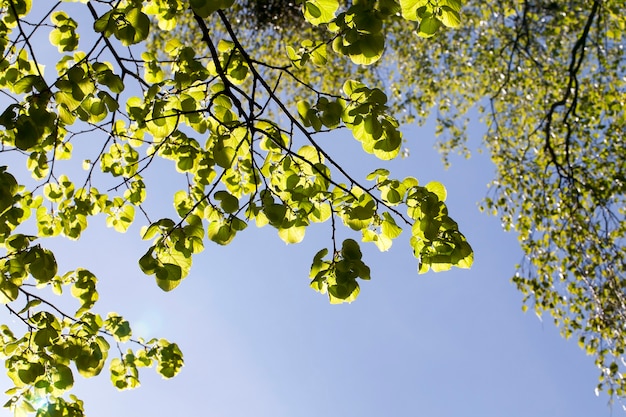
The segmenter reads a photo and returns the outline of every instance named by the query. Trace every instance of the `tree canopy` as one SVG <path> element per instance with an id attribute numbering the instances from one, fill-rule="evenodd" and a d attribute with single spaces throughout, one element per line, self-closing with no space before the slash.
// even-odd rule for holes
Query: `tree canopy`
<path id="1" fill-rule="evenodd" d="M 601 374 L 599 388 L 622 398 L 626 386 L 620 372 L 625 340 L 624 268 L 625 116 L 624 4 L 619 0 L 554 2 L 544 0 L 469 2 L 454 0 L 303 0 L 294 4 L 285 1 L 183 0 L 56 2 L 38 10 L 30 0 L 0 0 L 1 152 L 11 158 L 0 170 L 0 241 L 2 245 L 0 299 L 24 326 L 18 328 L 3 324 L 0 347 L 13 388 L 5 405 L 17 414 L 83 416 L 83 402 L 68 393 L 74 384 L 74 369 L 85 378 L 98 375 L 107 363 L 111 343 L 131 346 L 109 362 L 111 380 L 119 390 L 137 387 L 140 367 L 154 366 L 163 377 L 174 377 L 184 363 L 179 346 L 164 339 L 145 340 L 132 334 L 131 324 L 115 312 L 104 318 L 95 312 L 97 277 L 86 269 L 59 271 L 53 252 L 44 247 L 44 238 L 59 236 L 78 240 L 93 216 L 104 215 L 108 226 L 123 233 L 140 217 L 143 239 L 152 243 L 138 265 L 164 291 L 174 290 L 190 271 L 193 256 L 203 251 L 206 240 L 225 246 L 250 224 L 273 227 L 285 243 L 299 243 L 312 223 L 327 223 L 331 231 L 329 245 L 313 255 L 310 286 L 334 303 L 353 302 L 370 273 L 357 239 L 339 237 L 338 225 L 357 232 L 356 237 L 386 252 L 403 230 L 411 234 L 410 245 L 421 273 L 471 267 L 474 252 L 446 208 L 446 187 L 437 181 L 421 185 L 417 178 L 395 178 L 383 167 L 360 179 L 345 170 L 319 138 L 333 129 L 348 129 L 366 152 L 382 160 L 394 159 L 411 146 L 399 130 L 402 122 L 437 120 L 444 159 L 452 152 L 467 153 L 466 119 L 477 113 L 489 127 L 482 143 L 498 169 L 484 208 L 501 216 L 505 228 L 516 230 L 526 257 L 513 280 L 537 314 L 550 313 L 566 337 L 576 335 L 582 348 L 594 355 Z M 150 192 L 144 180 L 160 159 L 168 160 L 188 185 L 173 195 L 176 217 L 155 219 L 150 214 Z M 76 312 L 60 310 L 49 290 L 58 295 L 68 291 L 79 303 Z M 24 166 L 30 173 L 29 182 L 16 180 Z"/>

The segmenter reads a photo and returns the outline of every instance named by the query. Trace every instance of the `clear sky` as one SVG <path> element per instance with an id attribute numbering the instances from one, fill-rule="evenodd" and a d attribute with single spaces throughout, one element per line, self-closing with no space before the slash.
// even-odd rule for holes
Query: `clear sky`
<path id="1" fill-rule="evenodd" d="M 418 275 L 406 232 L 387 253 L 381 253 L 372 245 L 363 244 L 365 258 L 372 268 L 372 280 L 362 284 L 360 297 L 352 305 L 330 305 L 325 297 L 308 288 L 308 271 L 314 252 L 330 245 L 330 225 L 323 225 L 308 231 L 304 243 L 287 247 L 273 229 L 250 227 L 225 248 L 207 242 L 206 251 L 196 257 L 190 276 L 172 293 L 163 293 L 150 277 L 143 276 L 136 262 L 149 246 L 139 238 L 139 224 L 123 236 L 104 226 L 104 218 L 93 219 L 84 237 L 76 243 L 59 238 L 46 243 L 57 255 L 61 271 L 83 266 L 97 274 L 101 299 L 96 306 L 98 313 L 118 312 L 134 323 L 134 336 L 165 337 L 179 344 L 185 355 L 186 365 L 178 377 L 165 382 L 151 370 L 143 370 L 141 388 L 121 393 L 111 386 L 106 373 L 89 381 L 77 376 L 76 392 L 86 403 L 88 417 L 151 415 L 209 415 L 219 417 L 396 416 L 573 417 L 612 415 L 605 396 L 594 396 L 597 373 L 592 361 L 574 343 L 561 338 L 548 317 L 544 323 L 533 314 L 521 312 L 521 296 L 509 281 L 521 256 L 514 234 L 502 232 L 498 219 L 478 212 L 477 203 L 485 194 L 494 169 L 486 154 L 475 153 L 470 160 L 455 158 L 451 169 L 445 171 L 435 150 L 432 130 L 412 128 L 404 130 L 411 156 L 388 164 L 394 177 L 415 176 L 423 183 L 436 179 L 447 185 L 449 210 L 474 248 L 476 257 L 473 269 Z M 163 163 L 148 180 L 150 213 L 172 214 L 171 193 L 183 186 L 170 164 Z M 354 172 L 366 173 L 381 163 L 362 153 L 347 130 L 321 140 L 335 143 L 335 155 Z M 0 318 L 13 321 L 3 309 Z"/>
<path id="2" fill-rule="evenodd" d="M 286 247 L 273 229 L 251 226 L 225 248 L 206 241 L 206 250 L 194 258 L 193 270 L 177 290 L 164 294 L 151 278 L 143 275 L 136 262 L 150 244 L 139 239 L 141 220 L 124 236 L 104 227 L 104 218 L 93 219 L 79 242 L 56 239 L 41 242 L 55 251 L 61 272 L 83 266 L 99 276 L 100 300 L 94 309 L 104 316 L 111 310 L 124 315 L 134 326 L 134 337 L 165 337 L 178 343 L 185 355 L 186 365 L 178 377 L 165 381 L 152 370 L 142 370 L 140 389 L 119 393 L 109 382 L 107 369 L 99 377 L 86 380 L 77 375 L 75 393 L 84 400 L 89 417 L 173 416 L 184 415 L 223 417 L 381 417 L 385 416 L 472 417 L 597 417 L 621 414 L 619 405 L 607 407 L 608 397 L 594 394 L 598 374 L 591 357 L 586 357 L 573 340 L 563 340 L 547 316 L 542 323 L 534 314 L 521 312 L 521 296 L 509 281 L 522 257 L 514 234 L 502 232 L 498 219 L 478 212 L 477 204 L 485 195 L 494 170 L 486 153 L 476 153 L 468 160 L 454 158 L 452 168 L 444 170 L 435 149 L 433 128 L 408 127 L 404 130 L 411 156 L 385 164 L 396 178 L 412 175 L 423 184 L 436 179 L 447 186 L 449 211 L 476 251 L 473 269 L 420 275 L 408 244 L 409 232 L 405 232 L 388 253 L 380 253 L 373 245 L 363 244 L 364 258 L 372 269 L 372 281 L 362 283 L 359 299 L 351 305 L 330 305 L 326 297 L 308 288 L 308 271 L 314 253 L 330 244 L 330 224 L 309 229 L 303 243 Z M 172 163 L 155 164 L 147 181 L 149 197 L 147 207 L 153 219 L 173 214 L 172 193 L 184 187 L 183 178 L 174 174 Z M 320 139 L 350 171 L 362 176 L 383 164 L 362 152 L 347 130 Z M 81 178 L 80 158 L 93 156 L 94 148 L 76 146 L 77 178 Z M 0 165 L 11 164 L 11 171 L 22 180 L 26 176 L 5 153 L 0 153 Z M 0 321 L 20 325 L 5 309 L 0 309 Z M 0 388 L 8 389 L 9 382 L 5 375 L 0 377 Z M 471 134 L 478 139 L 482 132 L 475 126 Z M 359 237 L 344 231 L 342 237 Z"/>

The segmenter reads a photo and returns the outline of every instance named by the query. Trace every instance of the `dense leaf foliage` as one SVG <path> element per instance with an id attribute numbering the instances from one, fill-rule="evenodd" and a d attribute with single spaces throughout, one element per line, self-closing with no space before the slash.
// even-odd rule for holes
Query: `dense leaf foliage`
<path id="1" fill-rule="evenodd" d="M 461 25 L 459 1 L 367 1 L 309 0 L 301 2 L 299 27 L 311 27 L 317 38 L 301 38 L 298 45 L 280 49 L 285 62 L 277 66 L 246 44 L 245 24 L 241 32 L 235 17 L 243 9 L 232 0 L 141 0 L 60 2 L 35 8 L 31 0 L 0 0 L 0 89 L 4 93 L 0 117 L 2 152 L 11 156 L 9 165 L 0 167 L 0 287 L 0 297 L 7 310 L 20 320 L 22 328 L 1 325 L 0 352 L 13 385 L 6 406 L 18 416 L 34 412 L 39 416 L 83 416 L 83 402 L 67 392 L 73 387 L 75 372 L 84 377 L 96 376 L 106 367 L 112 342 L 120 354 L 108 362 L 112 384 L 119 389 L 135 388 L 139 383 L 138 368 L 154 366 L 165 379 L 176 375 L 184 363 L 178 345 L 162 339 L 133 338 L 130 323 L 116 312 L 103 317 L 94 310 L 98 297 L 96 276 L 83 268 L 60 273 L 54 253 L 44 247 L 44 238 L 59 236 L 78 240 L 94 215 L 106 216 L 106 225 L 123 234 L 140 215 L 146 221 L 140 235 L 151 243 L 138 265 L 164 291 L 174 290 L 190 272 L 193 255 L 202 251 L 207 240 L 226 246 L 250 224 L 273 227 L 285 243 L 301 242 L 309 224 L 328 222 L 330 229 L 330 248 L 316 253 L 311 268 L 311 288 L 328 295 L 331 303 L 352 302 L 360 292 L 359 280 L 371 279 L 357 239 L 339 237 L 335 227 L 341 222 L 359 238 L 386 252 L 404 229 L 411 232 L 410 244 L 421 272 L 471 267 L 474 253 L 454 220 L 448 215 L 445 186 L 435 181 L 421 186 L 416 178 L 393 179 L 388 171 L 380 168 L 364 179 L 353 178 L 318 142 L 318 135 L 345 126 L 366 151 L 385 161 L 399 156 L 403 137 L 384 90 L 347 75 L 334 90 L 317 89 L 300 69 L 313 68 L 319 74 L 334 56 L 344 57 L 360 67 L 380 61 L 388 38 L 386 23 L 399 18 L 416 26 L 421 37 L 431 37 L 443 28 Z M 173 195 L 176 217 L 150 220 L 145 179 L 157 159 L 169 160 L 188 185 Z M 85 174 L 61 173 L 62 160 L 74 161 L 77 148 L 88 149 L 95 157 L 78 162 Z M 69 291 L 78 304 L 76 312 L 65 312 L 47 296 L 46 288 L 59 295 Z M 192 41 L 163 35 L 180 24 L 199 35 Z M 26 167 L 32 178 L 21 184 L 16 173 Z M 303 86 L 297 99 L 289 96 L 293 83 Z M 158 50 L 143 48 L 148 37 Z"/>

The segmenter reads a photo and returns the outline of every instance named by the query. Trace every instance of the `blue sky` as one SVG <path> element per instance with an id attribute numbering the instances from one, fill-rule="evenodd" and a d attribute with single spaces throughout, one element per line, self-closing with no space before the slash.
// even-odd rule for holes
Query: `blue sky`
<path id="1" fill-rule="evenodd" d="M 100 279 L 97 313 L 118 312 L 134 323 L 135 336 L 165 337 L 179 344 L 185 355 L 186 365 L 178 377 L 165 382 L 151 370 L 143 370 L 141 388 L 121 393 L 110 385 L 107 373 L 88 381 L 77 376 L 76 392 L 86 403 L 88 417 L 148 415 L 208 415 L 220 417 L 341 416 L 506 416 L 563 417 L 612 415 L 605 396 L 594 396 L 597 373 L 591 357 L 586 357 L 574 342 L 561 339 L 548 317 L 542 322 L 532 313 L 521 313 L 521 296 L 509 281 L 521 256 L 514 234 L 502 232 L 498 219 L 478 212 L 477 203 L 485 195 L 494 169 L 486 155 L 477 153 L 469 160 L 454 158 L 452 167 L 445 171 L 433 147 L 434 140 L 431 129 L 410 127 L 404 131 L 412 156 L 389 163 L 394 177 L 415 176 L 423 183 L 437 179 L 447 186 L 450 212 L 475 249 L 476 259 L 473 269 L 420 275 L 404 234 L 387 253 L 381 253 L 372 245 L 363 244 L 364 257 L 372 268 L 372 281 L 363 283 L 360 298 L 352 305 L 330 305 L 325 297 L 308 288 L 308 269 L 314 252 L 330 244 L 330 225 L 322 225 L 309 230 L 303 244 L 286 246 L 271 228 L 259 229 L 252 225 L 225 248 L 207 242 L 207 249 L 195 258 L 190 276 L 172 293 L 163 293 L 150 277 L 143 276 L 136 263 L 149 244 L 140 240 L 138 223 L 124 236 L 104 227 L 104 218 L 93 219 L 84 237 L 78 243 L 56 238 L 46 244 L 55 250 L 62 271 L 82 266 L 92 270 Z M 154 218 L 173 214 L 170 194 L 184 186 L 168 162 L 156 167 L 146 183 L 151 190 L 147 206 Z M 334 153 L 351 171 L 365 173 L 381 163 L 362 153 L 347 129 L 319 140 L 333 142 Z M 4 312 L 1 318 L 15 321 Z"/>
<path id="2" fill-rule="evenodd" d="M 99 277 L 100 300 L 95 310 L 103 315 L 112 310 L 125 316 L 134 326 L 134 336 L 165 337 L 179 344 L 185 355 L 186 365 L 179 376 L 166 382 L 151 370 L 142 370 L 142 386 L 135 391 L 119 392 L 109 383 L 107 372 L 89 381 L 77 376 L 75 393 L 85 401 L 88 417 L 199 415 L 219 417 L 380 417 L 385 416 L 474 417 L 567 417 L 608 416 L 621 413 L 618 406 L 607 407 L 608 397 L 594 394 L 598 370 L 574 342 L 562 339 L 547 316 L 542 323 L 534 314 L 521 312 L 521 296 L 509 281 L 522 257 L 514 234 L 502 232 L 498 219 L 478 212 L 477 204 L 486 194 L 494 169 L 487 155 L 475 152 L 470 160 L 454 158 L 452 168 L 444 170 L 434 145 L 434 129 L 409 126 L 404 131 L 411 156 L 385 164 L 396 178 L 414 176 L 423 184 L 435 179 L 447 186 L 449 211 L 476 251 L 473 269 L 417 275 L 417 264 L 408 245 L 408 231 L 403 234 L 388 253 L 381 253 L 372 245 L 363 244 L 364 257 L 372 269 L 372 281 L 363 283 L 358 301 L 350 305 L 329 305 L 327 298 L 308 288 L 308 271 L 314 253 L 330 244 L 330 224 L 313 227 L 300 245 L 286 246 L 273 229 L 250 227 L 225 248 L 206 242 L 206 250 L 195 258 L 190 276 L 172 293 L 163 293 L 150 277 L 143 276 L 136 262 L 149 245 L 138 237 L 141 220 L 124 236 L 104 227 L 104 218 L 94 218 L 82 239 L 78 243 L 56 238 L 42 243 L 55 251 L 61 271 L 85 266 Z M 155 164 L 148 180 L 148 209 L 153 219 L 174 214 L 171 194 L 184 187 L 184 180 L 169 163 Z M 320 144 L 332 146 L 332 154 L 359 178 L 383 164 L 362 152 L 347 130 L 320 137 Z M 79 161 L 97 152 L 81 139 L 82 146 L 76 146 L 77 180 L 85 176 Z M 11 164 L 11 171 L 22 180 L 28 177 L 23 165 L 0 152 L 0 164 Z M 20 326 L 6 310 L 0 309 L 0 320 Z M 0 377 L 0 388 L 10 388 L 7 377 Z M 477 140 L 482 134 L 478 125 L 470 132 Z M 342 237 L 359 237 L 344 230 Z"/>

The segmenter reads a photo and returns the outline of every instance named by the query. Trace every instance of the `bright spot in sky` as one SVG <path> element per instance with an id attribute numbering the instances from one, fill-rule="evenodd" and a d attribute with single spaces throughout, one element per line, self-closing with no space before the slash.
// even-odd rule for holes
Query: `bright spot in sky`
<path id="1" fill-rule="evenodd" d="M 49 403 L 49 401 L 47 395 L 43 396 L 38 396 L 40 395 L 35 394 L 35 397 L 30 401 L 33 407 L 38 410 L 46 407 Z"/>
<path id="2" fill-rule="evenodd" d="M 163 321 L 161 312 L 154 311 L 146 311 L 142 314 L 138 320 L 132 321 L 132 325 L 133 335 L 143 336 L 146 339 L 157 336 L 162 328 L 162 323 Z"/>

